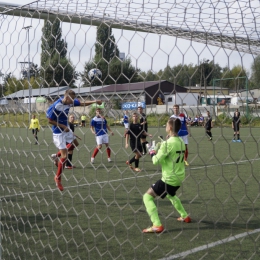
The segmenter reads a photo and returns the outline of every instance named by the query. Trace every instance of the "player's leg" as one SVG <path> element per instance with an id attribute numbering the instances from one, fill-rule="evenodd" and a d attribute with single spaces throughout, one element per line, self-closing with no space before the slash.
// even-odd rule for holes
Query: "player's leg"
<path id="1" fill-rule="evenodd" d="M 65 133 L 64 134 L 64 138 L 66 138 L 66 146 L 68 151 L 73 151 L 75 147 L 77 147 L 79 144 L 76 138 L 73 133 L 74 132 L 67 132 Z M 52 157 L 55 161 L 55 157 L 59 157 L 61 156 L 61 152 L 59 150 L 56 154 L 52 154 L 51 158 Z"/>
<path id="2" fill-rule="evenodd" d="M 110 157 L 111 155 L 111 150 L 109 146 L 109 143 L 105 143 L 107 156 L 108 160 L 108 162 L 111 162 L 112 161 Z"/>
<path id="3" fill-rule="evenodd" d="M 36 140 L 35 144 L 38 144 L 38 138 L 37 133 L 38 135 L 38 131 L 39 130 L 35 129 L 35 140 Z"/>
<path id="4" fill-rule="evenodd" d="M 53 137 L 53 141 L 56 147 L 59 149 L 60 153 L 60 157 L 58 161 L 56 174 L 54 178 L 56 185 L 60 191 L 63 191 L 63 187 L 61 183 L 61 176 L 66 163 L 67 157 L 67 150 L 68 152 L 66 145 L 66 134 L 64 131 L 63 133 L 55 135 L 54 133 Z"/>
<path id="5" fill-rule="evenodd" d="M 146 137 L 144 136 L 142 136 L 141 141 L 142 149 L 142 153 L 143 155 L 147 153 L 146 144 L 147 144 Z"/>
<path id="6" fill-rule="evenodd" d="M 174 207 L 178 212 L 180 215 L 180 217 L 176 220 L 185 222 L 187 223 L 191 222 L 191 220 L 188 214 L 185 210 L 180 200 L 176 195 L 172 196 L 168 194 L 167 193 L 167 197 L 170 201 Z"/>
<path id="7" fill-rule="evenodd" d="M 188 166 L 189 164 L 187 160 L 188 158 L 188 135 L 184 136 L 181 136 L 182 140 L 183 139 L 185 146 L 184 161 L 185 165 Z"/>
<path id="8" fill-rule="evenodd" d="M 130 146 L 132 150 L 135 155 L 128 161 L 126 161 L 126 163 L 131 169 L 135 169 L 137 167 L 133 168 L 132 165 L 134 162 L 136 167 L 136 156 L 137 150 L 135 142 L 131 142 L 131 139 L 130 141 Z M 142 152 L 142 147 L 139 146 L 139 150 L 140 148 Z"/>
<path id="9" fill-rule="evenodd" d="M 68 158 L 67 159 L 65 168 L 68 169 L 72 169 L 73 167 L 72 168 L 72 163 L 73 151 L 68 151 Z"/>
<path id="10" fill-rule="evenodd" d="M 100 136 L 96 136 L 96 141 L 97 145 L 92 154 L 91 159 L 91 163 L 93 163 L 96 156 L 101 148 L 102 148 L 103 137 L 102 135 Z"/>
<path id="11" fill-rule="evenodd" d="M 210 141 L 211 139 L 212 141 L 212 136 L 211 129 L 209 128 L 206 129 L 206 133 L 208 136 Z"/>
<path id="12" fill-rule="evenodd" d="M 158 210 L 155 203 L 154 202 L 154 198 L 158 195 L 159 196 L 165 192 L 165 188 L 161 193 L 160 189 L 163 188 L 163 185 L 160 185 L 161 181 L 162 180 L 158 181 L 153 185 L 153 188 L 150 187 L 147 191 L 143 196 L 143 201 L 147 212 L 153 225 L 152 227 L 147 228 L 142 231 L 145 233 L 161 233 L 164 229 L 164 228 L 161 223 L 158 213 Z"/>
<path id="13" fill-rule="evenodd" d="M 134 164 L 135 162 L 135 166 L 134 170 L 137 172 L 140 172 L 141 170 L 139 167 L 139 159 L 140 159 L 142 155 L 141 154 L 141 150 L 142 148 L 140 147 L 139 146 L 135 152 L 135 159 Z"/>
<path id="14" fill-rule="evenodd" d="M 73 139 L 72 144 L 71 142 L 70 147 L 67 143 L 68 155 L 68 159 L 67 159 L 65 168 L 68 169 L 77 168 L 74 166 L 72 166 L 72 162 L 73 152 L 74 148 L 78 146 L 79 144 L 77 140 L 73 134 L 74 141 Z"/>

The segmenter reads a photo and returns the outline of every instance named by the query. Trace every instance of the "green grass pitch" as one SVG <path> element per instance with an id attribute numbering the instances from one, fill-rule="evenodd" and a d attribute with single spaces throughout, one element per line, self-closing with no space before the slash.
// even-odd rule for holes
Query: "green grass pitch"
<path id="1" fill-rule="evenodd" d="M 260 259 L 259 233 L 254 234 L 206 249 L 206 245 L 239 234 L 259 229 L 259 179 L 259 146 L 260 134 L 257 128 L 241 128 L 242 143 L 231 143 L 233 135 L 231 128 L 212 128 L 213 142 L 207 140 L 203 128 L 191 128 L 188 159 L 190 166 L 186 168 L 186 179 L 177 194 L 193 220 L 190 224 L 176 222 L 178 215 L 168 200 L 156 200 L 160 217 L 166 231 L 161 234 L 142 234 L 142 229 L 151 225 L 142 201 L 142 196 L 153 182 L 160 178 L 160 167 L 153 166 L 149 155 L 144 156 L 140 161 L 141 173 L 134 172 L 126 166 L 125 161 L 133 156 L 131 150 L 124 148 L 123 128 L 119 126 L 112 127 L 116 135 L 110 138 L 113 163 L 108 163 L 104 147 L 96 157 L 94 165 L 90 165 L 90 158 L 95 145 L 95 139 L 88 128 L 76 128 L 75 133 L 82 138 L 80 145 L 74 152 L 73 162 L 77 168 L 64 171 L 62 182 L 65 188 L 62 193 L 57 189 L 53 180 L 56 169 L 49 156 L 56 151 L 52 141 L 52 134 L 49 128 L 43 129 L 39 134 L 40 145 L 35 145 L 31 131 L 23 128 L 0 128 L 1 150 L 0 172 L 2 259 L 164 259 L 177 259 L 180 253 L 199 247 L 205 247 L 188 255 L 186 259 L 250 259 Z M 149 129 L 149 133 L 153 134 L 156 141 L 158 135 L 166 136 L 164 127 Z"/>

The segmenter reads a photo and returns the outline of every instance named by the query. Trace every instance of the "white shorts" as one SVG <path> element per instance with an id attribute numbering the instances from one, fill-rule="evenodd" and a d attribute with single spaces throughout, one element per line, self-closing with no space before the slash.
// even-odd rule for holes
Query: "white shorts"
<path id="1" fill-rule="evenodd" d="M 53 141 L 55 145 L 59 150 L 62 149 L 66 149 L 66 143 L 72 143 L 75 138 L 76 140 L 76 138 L 73 133 L 74 132 L 71 131 L 67 132 L 63 132 L 59 134 L 53 134 Z"/>
<path id="2" fill-rule="evenodd" d="M 184 135 L 186 136 L 180 136 L 180 138 L 182 138 L 186 146 L 186 143 L 188 146 L 188 135 Z"/>
<path id="3" fill-rule="evenodd" d="M 125 130 L 126 129 L 130 128 L 129 127 L 129 123 L 124 123 Z"/>
<path id="4" fill-rule="evenodd" d="M 108 134 L 103 134 L 105 135 L 96 136 L 96 141 L 97 145 L 106 144 L 110 143 L 109 142 L 109 138 Z"/>

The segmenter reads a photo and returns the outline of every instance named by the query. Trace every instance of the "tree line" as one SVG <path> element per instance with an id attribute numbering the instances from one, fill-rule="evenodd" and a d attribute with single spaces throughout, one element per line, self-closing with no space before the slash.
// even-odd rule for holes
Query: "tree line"
<path id="1" fill-rule="evenodd" d="M 157 72 L 150 70 L 144 72 L 132 65 L 131 57 L 121 60 L 119 56 L 120 52 L 117 45 L 110 26 L 106 24 L 102 24 L 97 28 L 97 32 L 94 57 L 84 63 L 84 72 L 78 72 L 72 62 L 67 56 L 68 48 L 68 44 L 62 37 L 62 31 L 59 18 L 53 21 L 45 20 L 42 30 L 41 45 L 42 52 L 41 53 L 40 67 L 33 63 L 29 65 L 29 70 L 24 70 L 20 79 L 18 79 L 10 73 L 5 75 L 2 85 L 0 89 L 2 95 L 7 95 L 23 89 L 29 89 L 28 78 L 32 88 L 65 86 L 76 87 L 75 82 L 81 77 L 82 87 L 103 85 L 140 82 L 145 81 L 166 80 L 181 86 L 210 86 L 214 85 L 237 90 L 245 88 L 245 78 L 250 78 L 248 88 L 258 88 L 258 83 L 260 79 L 260 56 L 256 57 L 251 67 L 251 77 L 249 77 L 249 72 L 239 65 L 235 66 L 231 69 L 227 67 L 222 67 L 213 61 L 207 60 L 202 60 L 199 65 L 193 64 L 179 64 L 172 67 L 168 66 Z M 91 83 L 88 77 L 88 72 L 93 68 L 98 68 L 102 73 L 102 79 L 94 79 Z M 214 79 L 226 79 L 217 82 L 213 82 Z"/>

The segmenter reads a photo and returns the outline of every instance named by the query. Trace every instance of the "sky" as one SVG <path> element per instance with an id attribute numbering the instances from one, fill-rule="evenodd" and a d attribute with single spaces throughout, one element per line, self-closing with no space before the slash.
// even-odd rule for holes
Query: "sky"
<path id="1" fill-rule="evenodd" d="M 117 29 L 112 29 L 120 52 L 124 52 L 126 57 L 130 57 L 134 66 L 144 71 L 150 70 L 157 72 L 168 65 L 173 66 L 180 64 L 198 64 L 204 60 L 213 60 L 222 67 L 228 66 L 231 70 L 233 66 L 240 65 L 249 72 L 254 59 L 253 55 L 212 46 L 171 36 L 136 31 L 132 31 Z M 28 52 L 30 61 L 40 65 L 41 44 L 40 40 L 42 35 L 41 30 L 44 22 L 41 20 L 12 16 L 6 16 L 4 20 L 1 17 L 0 43 L 1 55 L 0 64 L 0 71 L 5 74 L 10 72 L 19 77 L 21 69 L 21 62 L 28 62 Z M 96 36 L 96 26 L 62 23 L 62 28 L 63 36 L 68 44 L 68 55 L 78 71 L 82 72 L 84 68 L 84 64 L 95 55 L 94 47 Z M 21 0 L 0 0 L 0 3 L 20 4 Z M 187 19 L 187 25 L 179 25 L 183 28 L 188 27 L 196 22 L 191 23 L 192 14 L 190 14 L 190 19 Z M 29 31 L 29 46 L 28 43 L 28 31 L 22 28 L 32 24 L 32 28 Z M 242 30 L 234 25 L 234 29 L 243 34 Z M 28 4 L 33 1 L 23 0 L 22 4 Z M 204 21 L 210 21 L 210 14 L 208 18 L 205 16 Z M 178 23 L 180 19 L 176 14 L 175 18 Z M 207 22 L 204 26 L 211 26 Z M 230 0 L 225 0 L 228 2 L 235 2 Z M 115 2 L 120 0 L 110 0 Z M 154 8 L 150 8 L 149 13 Z M 157 19 L 161 19 L 159 14 Z M 175 9 L 172 10 L 177 13 Z"/>

